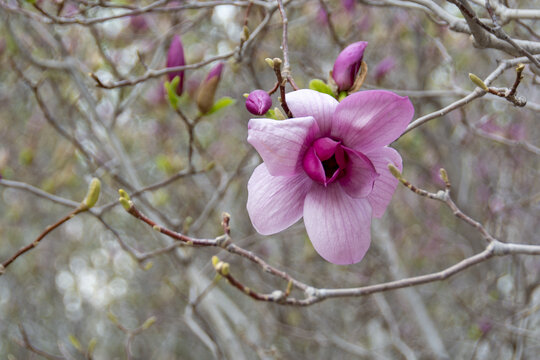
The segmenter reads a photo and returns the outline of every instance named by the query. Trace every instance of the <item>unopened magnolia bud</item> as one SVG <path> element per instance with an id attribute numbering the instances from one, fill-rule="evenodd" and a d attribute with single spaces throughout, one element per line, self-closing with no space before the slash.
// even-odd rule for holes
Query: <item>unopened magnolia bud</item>
<path id="1" fill-rule="evenodd" d="M 255 115 L 263 115 L 269 110 L 272 105 L 272 101 L 270 97 L 266 91 L 262 90 L 253 90 L 249 95 L 246 100 L 245 106 L 247 110 L 251 113 Z"/>
<path id="2" fill-rule="evenodd" d="M 332 76 L 335 82 L 338 86 L 338 90 L 341 91 L 349 90 L 354 84 L 362 64 L 363 55 L 368 43 L 364 41 L 360 41 L 347 46 L 337 57 L 332 70 Z"/>
<path id="3" fill-rule="evenodd" d="M 214 266 L 215 269 L 217 265 L 220 261 L 218 257 L 216 256 L 212 256 L 212 257 L 211 261 L 213 266 Z"/>
<path id="4" fill-rule="evenodd" d="M 93 207 L 97 202 L 100 196 L 101 184 L 100 180 L 97 178 L 93 178 L 90 183 L 87 194 L 84 200 L 83 199 L 83 203 L 86 209 L 89 209 Z"/>
<path id="5" fill-rule="evenodd" d="M 475 74 L 469 73 L 469 77 L 472 82 L 483 90 L 486 91 L 488 91 L 489 90 L 485 83 L 477 76 Z"/>
<path id="6" fill-rule="evenodd" d="M 212 107 L 214 103 L 214 98 L 220 79 L 224 65 L 224 63 L 220 62 L 215 66 L 211 69 L 206 78 L 201 84 L 198 91 L 196 102 L 200 112 L 203 114 L 207 113 Z"/>
<path id="7" fill-rule="evenodd" d="M 179 36 L 175 35 L 172 40 L 168 51 L 167 58 L 167 67 L 185 66 L 185 60 L 183 46 Z M 172 82 L 177 75 L 179 78 L 179 83 L 176 89 L 176 93 L 180 96 L 183 90 L 184 76 L 184 71 L 182 70 L 168 73 L 167 76 L 169 82 Z"/>

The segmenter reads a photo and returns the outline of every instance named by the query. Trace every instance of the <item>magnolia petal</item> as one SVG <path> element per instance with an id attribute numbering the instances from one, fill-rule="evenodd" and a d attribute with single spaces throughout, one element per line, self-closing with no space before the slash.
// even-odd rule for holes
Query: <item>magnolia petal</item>
<path id="1" fill-rule="evenodd" d="M 352 148 L 365 154 L 379 147 L 386 146 L 395 140 L 404 132 L 414 113 L 413 105 L 407 97 L 402 97 L 392 92 L 379 90 L 357 92 L 346 97 L 338 106 L 334 115 L 331 135 L 335 138 L 342 139 L 345 146 Z"/>
<path id="2" fill-rule="evenodd" d="M 347 195 L 343 188 L 336 184 L 325 187 L 316 183 L 307 194 L 304 204 L 304 221 L 308 235 L 316 251 L 327 261 L 337 264 L 352 264 L 360 261 L 364 256 L 370 246 L 371 207 L 367 199 L 355 199 Z"/>
<path id="3" fill-rule="evenodd" d="M 393 195 L 398 184 L 398 180 L 391 174 L 387 167 L 390 163 L 397 167 L 401 172 L 402 168 L 402 159 L 399 153 L 395 149 L 388 147 L 384 147 L 371 152 L 367 155 L 375 167 L 376 171 L 380 176 L 375 181 L 373 190 L 368 197 L 368 199 L 373 209 L 373 216 L 379 219 L 383 215 Z"/>
<path id="4" fill-rule="evenodd" d="M 303 168 L 307 175 L 312 179 L 320 183 L 325 183 L 326 177 L 324 169 L 322 164 L 319 158 L 317 157 L 316 152 L 314 147 L 310 147 L 307 151 L 303 159 Z"/>
<path id="5" fill-rule="evenodd" d="M 300 169 L 303 157 L 308 147 L 315 137 L 319 130 L 317 123 L 313 117 L 303 117 L 279 121 L 263 118 L 251 119 L 248 124 L 248 142 L 258 151 L 267 167 L 270 174 L 274 176 L 288 176 L 296 174 Z"/>
<path id="6" fill-rule="evenodd" d="M 248 191 L 247 210 L 252 223 L 254 227 L 260 234 L 267 235 L 273 234 L 281 231 L 287 228 L 296 222 L 302 217 L 305 197 L 310 188 L 312 181 L 303 173 L 291 176 L 273 176 L 269 173 L 265 164 L 261 164 L 254 171 L 248 183 Z"/>
<path id="7" fill-rule="evenodd" d="M 302 89 L 296 91 L 287 93 L 286 98 L 287 104 L 293 115 L 293 116 L 298 117 L 313 116 L 319 125 L 320 131 L 320 136 L 326 136 L 330 134 L 332 123 L 332 117 L 339 103 L 336 99 L 329 95 L 308 89 Z"/>
<path id="8" fill-rule="evenodd" d="M 320 138 L 315 141 L 312 146 L 314 148 L 318 158 L 322 161 L 324 161 L 332 157 L 335 153 L 337 148 L 340 144 L 340 142 L 335 141 L 327 137 L 323 137 L 325 138 Z"/>
<path id="9" fill-rule="evenodd" d="M 345 147 L 343 147 L 348 157 L 348 163 L 345 171 L 345 175 L 338 181 L 348 195 L 354 198 L 365 198 L 374 190 L 374 182 L 378 176 L 376 169 L 373 164 L 367 156 L 361 153 Z"/>

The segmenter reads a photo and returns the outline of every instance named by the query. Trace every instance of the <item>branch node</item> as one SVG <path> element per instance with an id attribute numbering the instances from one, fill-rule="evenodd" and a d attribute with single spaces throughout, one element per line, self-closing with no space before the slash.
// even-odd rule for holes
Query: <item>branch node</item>
<path id="1" fill-rule="evenodd" d="M 225 249 L 230 245 L 232 244 L 231 238 L 226 234 L 221 236 L 216 239 L 216 245 Z"/>
<path id="2" fill-rule="evenodd" d="M 497 240 L 493 240 L 487 247 L 491 252 L 494 256 L 503 256 L 509 254 L 510 252 L 507 246 L 503 243 Z"/>

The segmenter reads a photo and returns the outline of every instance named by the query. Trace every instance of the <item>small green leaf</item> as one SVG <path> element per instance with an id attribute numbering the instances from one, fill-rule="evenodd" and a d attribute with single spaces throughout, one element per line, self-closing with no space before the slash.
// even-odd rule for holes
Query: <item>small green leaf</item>
<path id="1" fill-rule="evenodd" d="M 226 96 L 225 96 L 216 101 L 212 106 L 208 112 L 207 115 L 212 114 L 224 108 L 235 104 L 236 100 L 230 97 Z"/>
<path id="2" fill-rule="evenodd" d="M 87 353 L 87 358 L 91 358 L 91 356 L 88 356 L 88 355 L 92 355 L 97 344 L 97 340 L 96 338 L 92 338 L 89 343 L 88 346 Z"/>
<path id="3" fill-rule="evenodd" d="M 269 109 L 265 115 L 268 118 L 273 119 L 277 119 L 275 113 L 273 109 Z"/>
<path id="4" fill-rule="evenodd" d="M 72 345 L 80 352 L 82 352 L 82 347 L 80 343 L 77 338 L 73 335 L 69 335 L 68 337 Z"/>
<path id="5" fill-rule="evenodd" d="M 153 325 L 156 321 L 157 320 L 155 316 L 152 316 L 146 320 L 141 327 L 144 330 L 148 329 L 149 327 Z"/>
<path id="6" fill-rule="evenodd" d="M 170 83 L 167 81 L 163 84 L 167 92 L 169 102 L 172 108 L 176 110 L 178 107 L 178 103 L 180 98 L 177 94 L 177 89 L 180 81 L 180 77 L 176 76 Z"/>
<path id="7" fill-rule="evenodd" d="M 338 96 L 338 101 L 340 101 L 340 102 L 347 97 L 348 94 L 347 91 L 341 91 Z"/>
<path id="8" fill-rule="evenodd" d="M 475 324 L 473 324 L 473 325 L 469 327 L 468 333 L 468 337 L 472 340 L 476 341 L 480 339 L 481 338 L 483 334 L 480 328 Z"/>
<path id="9" fill-rule="evenodd" d="M 174 168 L 170 160 L 167 156 L 163 154 L 160 154 L 156 156 L 155 161 L 156 167 L 161 171 L 167 174 L 173 173 L 174 169 Z"/>
<path id="10" fill-rule="evenodd" d="M 276 120 L 283 120 L 287 119 L 287 118 L 279 108 L 275 107 L 274 109 L 269 109 L 265 115 L 265 117 Z"/>
<path id="11" fill-rule="evenodd" d="M 34 151 L 30 148 L 24 148 L 19 154 L 19 161 L 21 165 L 31 165 L 34 159 Z"/>
<path id="12" fill-rule="evenodd" d="M 331 89 L 326 83 L 319 79 L 312 79 L 309 84 L 309 88 L 316 91 L 330 95 L 334 97 L 335 97 L 334 94 Z"/>

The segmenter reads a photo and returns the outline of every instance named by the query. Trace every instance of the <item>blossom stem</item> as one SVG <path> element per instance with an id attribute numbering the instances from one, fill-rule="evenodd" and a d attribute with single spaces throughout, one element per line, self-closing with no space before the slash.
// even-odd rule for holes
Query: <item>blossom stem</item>
<path id="1" fill-rule="evenodd" d="M 228 252 L 243 257 L 260 266 L 264 271 L 274 275 L 287 281 L 300 290 L 305 291 L 309 286 L 293 278 L 288 274 L 268 264 L 261 258 L 250 251 L 244 249 L 232 243 L 231 238 L 227 235 L 223 235 L 213 239 L 196 239 L 168 229 L 159 225 L 139 211 L 132 201 L 130 202 L 130 206 L 127 212 L 136 218 L 144 222 L 155 230 L 166 235 L 175 240 L 187 244 L 185 245 L 212 247 L 220 247 L 224 249 Z"/>
<path id="2" fill-rule="evenodd" d="M 277 0 L 279 11 L 282 18 L 282 47 L 284 63 L 283 72 L 285 78 L 291 85 L 295 91 L 299 89 L 292 77 L 290 67 L 288 51 L 288 21 L 282 0 Z"/>
<path id="3" fill-rule="evenodd" d="M 273 302 L 283 302 L 286 298 L 287 294 L 280 291 L 270 294 L 266 294 L 260 293 L 242 284 L 241 282 L 231 275 L 229 271 L 224 271 L 220 269 L 215 269 L 223 278 L 227 279 L 229 283 L 245 294 L 254 299 L 258 301 Z"/>
<path id="4" fill-rule="evenodd" d="M 280 99 L 281 105 L 288 118 L 292 118 L 293 116 L 286 102 L 285 82 L 282 76 L 281 71 L 281 67 L 282 63 L 280 59 L 276 58 L 274 60 L 273 58 L 274 66 L 274 71 L 276 75 L 277 79 L 277 83 L 279 87 L 280 91 Z"/>
<path id="5" fill-rule="evenodd" d="M 482 224 L 462 212 L 452 199 L 450 195 L 451 185 L 446 170 L 441 169 L 440 173 L 442 179 L 445 183 L 445 191 L 441 190 L 436 193 L 432 193 L 417 187 L 413 185 L 405 179 L 402 176 L 396 168 L 389 164 L 389 168 L 392 174 L 405 186 L 418 195 L 443 202 L 450 208 L 455 216 L 477 229 L 485 240 L 489 243 L 495 242 L 499 242 L 499 240 L 492 236 Z"/>
<path id="6" fill-rule="evenodd" d="M 278 303 L 282 305 L 297 306 L 308 306 L 331 298 L 344 297 L 357 297 L 434 282 L 442 281 L 460 272 L 494 257 L 515 254 L 540 255 L 540 246 L 523 244 L 503 243 L 493 238 L 483 251 L 465 259 L 443 270 L 428 274 L 406 278 L 394 281 L 354 288 L 328 289 L 314 288 L 293 278 L 288 274 L 268 264 L 255 254 L 232 243 L 229 237 L 225 235 L 212 239 L 195 239 L 158 226 L 155 222 L 145 216 L 132 203 L 128 211 L 133 216 L 141 220 L 151 226 L 156 230 L 174 239 L 192 245 L 221 247 L 230 253 L 243 257 L 260 266 L 264 271 L 288 281 L 287 291 L 283 292 L 278 290 L 270 294 L 263 294 L 255 291 L 244 285 L 227 271 L 223 272 L 223 267 L 217 268 L 219 274 L 227 279 L 230 284 L 255 300 Z M 458 209 L 456 216 L 472 225 L 480 231 L 485 230 L 481 224 L 474 221 Z M 302 299 L 289 296 L 292 285 L 306 293 L 306 297 Z M 447 193 L 442 191 L 436 194 L 428 193 L 434 196 Z M 458 207 L 453 203 L 452 211 Z M 411 185 L 415 189 L 420 190 Z"/>

